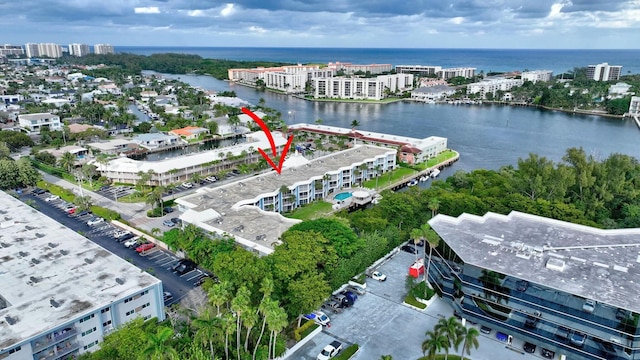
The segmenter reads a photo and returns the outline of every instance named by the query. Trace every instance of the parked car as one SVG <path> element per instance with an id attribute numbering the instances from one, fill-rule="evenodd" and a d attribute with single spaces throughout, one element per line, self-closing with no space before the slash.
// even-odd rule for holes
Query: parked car
<path id="1" fill-rule="evenodd" d="M 181 225 L 182 222 L 183 221 L 178 218 L 171 218 L 170 221 L 177 225 Z"/>
<path id="2" fill-rule="evenodd" d="M 593 313 L 595 309 L 596 305 L 596 303 L 594 300 L 588 299 L 587 299 L 583 305 L 583 311 L 587 312 L 588 313 Z"/>
<path id="3" fill-rule="evenodd" d="M 72 215 L 73 214 L 76 212 L 76 207 L 72 205 L 73 206 L 68 206 L 64 209 L 67 213 Z"/>
<path id="4" fill-rule="evenodd" d="M 193 261 L 185 259 L 182 259 L 172 267 L 172 271 L 178 273 L 176 274 L 182 275 L 187 273 L 195 269 L 198 266 Z"/>
<path id="5" fill-rule="evenodd" d="M 353 305 L 356 301 L 358 297 L 354 292 L 348 291 L 344 291 L 339 294 L 343 295 L 349 299 L 349 303 L 350 301 Z"/>
<path id="6" fill-rule="evenodd" d="M 116 239 L 118 239 L 130 233 L 129 231 L 123 230 L 119 230 L 114 233 L 113 236 Z"/>
<path id="7" fill-rule="evenodd" d="M 333 295 L 331 298 L 331 299 L 336 301 L 342 305 L 342 307 L 349 307 L 353 305 L 353 303 L 352 299 L 348 297 L 343 294 L 339 294 L 337 295 Z"/>
<path id="8" fill-rule="evenodd" d="M 136 248 L 136 252 L 139 253 L 143 253 L 141 252 L 147 251 L 155 247 L 155 244 L 153 243 L 148 243 L 140 245 Z"/>
<path id="9" fill-rule="evenodd" d="M 307 314 L 304 315 L 304 318 L 310 321 L 314 321 L 317 324 L 321 326 L 326 326 L 330 327 L 330 318 L 324 313 L 320 311 L 314 311 L 313 313 Z"/>
<path id="10" fill-rule="evenodd" d="M 57 195 L 51 195 L 43 200 L 45 200 L 45 202 L 49 202 L 54 201 L 59 199 L 61 198 Z"/>
<path id="11" fill-rule="evenodd" d="M 190 182 L 185 182 L 181 184 L 182 187 L 187 188 L 192 188 L 193 186 L 194 185 Z"/>
<path id="12" fill-rule="evenodd" d="M 214 176 L 208 176 L 210 177 L 206 177 L 205 180 L 211 182 L 216 182 L 217 180 L 218 179 Z"/>
<path id="13" fill-rule="evenodd" d="M 138 243 L 138 239 L 140 238 L 135 237 L 131 237 L 133 238 L 127 239 L 124 243 L 124 245 L 126 248 L 130 248 L 137 245 Z"/>
<path id="14" fill-rule="evenodd" d="M 79 217 L 84 216 L 92 213 L 91 212 L 90 210 L 84 210 L 76 214 L 76 217 Z"/>
<path id="15" fill-rule="evenodd" d="M 332 300 L 325 302 L 321 307 L 322 309 L 333 312 L 335 314 L 340 313 L 343 311 L 344 307 L 342 304 L 337 301 L 333 300 Z"/>
<path id="16" fill-rule="evenodd" d="M 528 353 L 535 353 L 537 345 L 527 342 L 525 342 L 523 346 L 524 351 Z"/>
<path id="17" fill-rule="evenodd" d="M 405 245 L 401 247 L 401 250 L 407 252 L 411 254 L 416 254 L 417 252 L 416 248 L 410 245 Z"/>
<path id="18" fill-rule="evenodd" d="M 343 344 L 338 341 L 332 341 L 329 345 L 325 346 L 316 359 L 319 360 L 327 360 L 333 358 L 337 355 L 339 354 L 342 349 L 342 345 Z"/>
<path id="19" fill-rule="evenodd" d="M 584 345 L 586 338 L 586 334 L 579 331 L 575 331 L 571 336 L 570 340 L 571 344 L 578 347 L 582 347 Z"/>
<path id="20" fill-rule="evenodd" d="M 98 217 L 93 217 L 93 218 L 87 221 L 87 225 L 92 226 L 99 224 L 103 222 L 104 222 L 104 218 Z"/>
<path id="21" fill-rule="evenodd" d="M 554 359 L 555 355 L 555 352 L 542 347 L 541 354 L 544 358 L 550 359 Z"/>
<path id="22" fill-rule="evenodd" d="M 417 242 L 415 241 L 411 241 L 410 243 L 418 247 L 423 247 L 424 245 L 424 240 L 418 240 Z"/>
<path id="23" fill-rule="evenodd" d="M 170 227 L 172 227 L 176 225 L 175 223 L 168 219 L 163 221 L 163 225 Z"/>
<path id="24" fill-rule="evenodd" d="M 48 191 L 40 188 L 38 188 L 37 187 L 33 189 L 32 192 L 33 195 L 41 195 L 46 193 Z"/>
<path id="25" fill-rule="evenodd" d="M 519 291 L 523 292 L 527 290 L 529 286 L 529 284 L 527 281 L 523 280 L 520 280 L 516 282 L 516 290 Z"/>
<path id="26" fill-rule="evenodd" d="M 366 289 L 363 287 L 355 285 L 349 285 L 346 289 L 346 290 L 351 291 L 359 295 L 363 295 L 366 294 Z"/>
<path id="27" fill-rule="evenodd" d="M 117 239 L 116 240 L 116 241 L 121 243 L 125 242 L 134 238 L 138 239 L 139 238 L 134 235 L 135 234 L 129 233 Z"/>
<path id="28" fill-rule="evenodd" d="M 165 304 L 173 299 L 173 297 L 172 293 L 168 292 L 163 292 L 163 298 Z"/>
<path id="29" fill-rule="evenodd" d="M 371 278 L 378 281 L 386 281 L 387 277 L 386 275 L 378 271 L 375 271 L 371 273 Z"/>
<path id="30" fill-rule="evenodd" d="M 171 213 L 175 210 L 171 207 L 164 207 L 164 209 L 163 209 L 165 213 Z"/>
<path id="31" fill-rule="evenodd" d="M 540 320 L 541 314 L 539 311 L 535 311 L 533 315 L 529 314 L 526 319 L 525 322 L 525 326 L 531 328 L 535 328 L 537 324 Z"/>
<path id="32" fill-rule="evenodd" d="M 486 334 L 490 334 L 492 330 L 492 329 L 484 325 L 482 325 L 480 329 L 480 332 Z"/>

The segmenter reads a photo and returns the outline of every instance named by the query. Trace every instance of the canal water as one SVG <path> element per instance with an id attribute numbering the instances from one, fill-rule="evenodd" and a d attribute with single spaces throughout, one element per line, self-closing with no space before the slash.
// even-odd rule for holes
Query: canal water
<path id="1" fill-rule="evenodd" d="M 162 74 L 167 77 L 177 79 L 194 86 L 216 91 L 233 90 L 241 98 L 256 105 L 262 97 L 268 106 L 281 112 L 284 120 L 289 124 L 303 122 L 312 123 L 321 118 L 323 124 L 350 128 L 352 120 L 359 120 L 358 129 L 421 138 L 434 135 L 448 138 L 449 147 L 459 152 L 462 158 L 453 166 L 442 171 L 441 177 L 445 177 L 457 170 L 497 169 L 504 165 L 516 165 L 519 158 L 527 158 L 529 153 L 535 153 L 557 162 L 561 160 L 567 149 L 573 147 L 581 147 L 589 154 L 601 160 L 613 153 L 622 153 L 640 159 L 640 131 L 632 120 L 611 119 L 596 116 L 580 115 L 530 108 L 495 105 L 468 105 L 426 104 L 410 102 L 400 102 L 389 104 L 366 104 L 313 102 L 275 93 L 261 91 L 215 79 L 208 76 Z"/>

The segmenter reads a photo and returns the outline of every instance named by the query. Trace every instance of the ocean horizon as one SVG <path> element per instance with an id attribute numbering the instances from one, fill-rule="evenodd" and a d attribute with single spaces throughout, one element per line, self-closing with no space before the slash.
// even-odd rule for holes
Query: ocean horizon
<path id="1" fill-rule="evenodd" d="M 478 72 L 528 70 L 551 70 L 556 74 L 572 70 L 576 67 L 584 67 L 588 65 L 606 62 L 612 65 L 622 65 L 622 75 L 640 73 L 640 49 L 549 49 L 447 48 L 349 48 L 325 47 L 230 47 L 155 46 L 115 46 L 116 52 L 146 55 L 161 53 L 195 54 L 204 58 L 243 61 L 266 61 L 290 63 L 325 63 L 339 61 L 357 64 L 384 63 L 395 65 L 435 65 L 445 67 L 475 67 Z"/>

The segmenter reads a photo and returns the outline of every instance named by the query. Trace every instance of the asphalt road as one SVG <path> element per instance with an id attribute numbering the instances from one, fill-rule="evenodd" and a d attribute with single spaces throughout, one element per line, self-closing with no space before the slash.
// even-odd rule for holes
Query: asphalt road
<path id="1" fill-rule="evenodd" d="M 164 290 L 172 293 L 173 299 L 165 304 L 170 305 L 177 302 L 191 290 L 195 287 L 195 282 L 203 275 L 202 271 L 197 269 L 181 276 L 174 274 L 171 270 L 171 266 L 179 260 L 175 255 L 167 251 L 161 250 L 154 251 L 146 256 L 141 256 L 133 249 L 126 248 L 123 244 L 116 241 L 111 234 L 117 227 L 105 222 L 92 227 L 85 223 L 90 217 L 77 218 L 56 207 L 62 200 L 47 202 L 43 200 L 50 195 L 49 193 L 39 196 L 35 196 L 30 193 L 25 193 L 19 197 L 24 202 L 28 200 L 34 200 L 37 210 L 73 230 L 82 233 L 90 240 L 116 255 L 130 262 L 141 269 L 148 272 L 162 281 Z"/>

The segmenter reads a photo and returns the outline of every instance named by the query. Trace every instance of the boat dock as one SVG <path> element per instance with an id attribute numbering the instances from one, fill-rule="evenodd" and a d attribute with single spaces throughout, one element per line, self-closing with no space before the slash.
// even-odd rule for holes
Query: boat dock
<path id="1" fill-rule="evenodd" d="M 434 166 L 421 171 L 407 178 L 402 179 L 391 184 L 384 189 L 391 189 L 392 191 L 396 191 L 402 188 L 414 186 L 421 182 L 425 182 L 430 178 L 436 178 L 439 174 L 441 170 L 452 165 L 454 163 L 459 160 L 459 154 L 456 154 L 456 156 Z"/>

